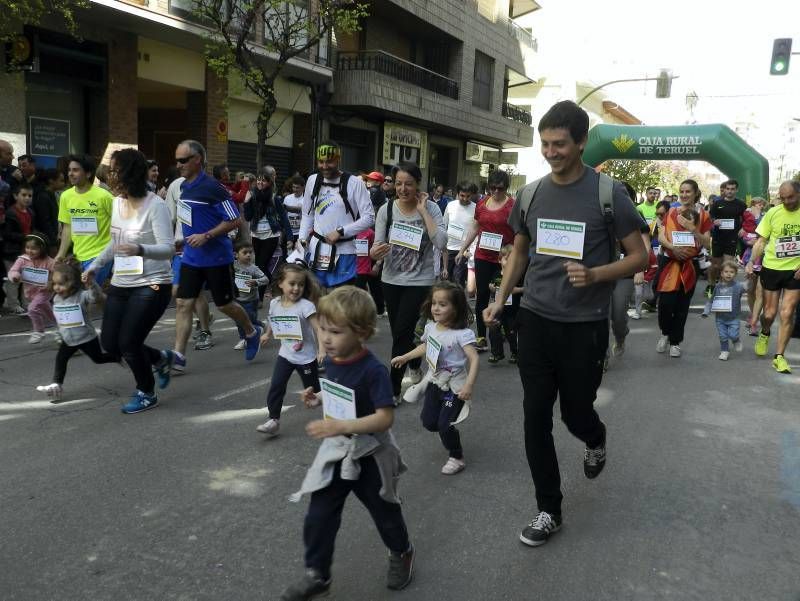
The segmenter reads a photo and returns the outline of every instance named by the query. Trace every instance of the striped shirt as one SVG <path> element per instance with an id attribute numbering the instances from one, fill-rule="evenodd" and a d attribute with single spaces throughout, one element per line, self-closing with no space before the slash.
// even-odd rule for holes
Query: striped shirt
<path id="1" fill-rule="evenodd" d="M 238 219 L 239 213 L 228 191 L 217 181 L 202 173 L 194 181 L 182 183 L 179 204 L 177 212 L 184 240 L 194 234 L 204 234 L 224 221 L 232 221 Z M 226 235 L 212 238 L 200 247 L 184 246 L 183 263 L 195 267 L 214 267 L 233 263 L 233 247 L 230 238 Z M 185 218 L 190 215 L 190 219 Z"/>

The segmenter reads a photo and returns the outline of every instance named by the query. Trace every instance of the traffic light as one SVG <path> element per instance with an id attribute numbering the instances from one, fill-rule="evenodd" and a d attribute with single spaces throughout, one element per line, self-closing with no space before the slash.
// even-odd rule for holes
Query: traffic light
<path id="1" fill-rule="evenodd" d="M 774 40 L 773 47 L 770 69 L 770 75 L 784 75 L 788 73 L 791 54 L 792 38 L 780 38 Z"/>
<path id="2" fill-rule="evenodd" d="M 662 99 L 665 98 L 669 98 L 671 94 L 672 78 L 672 71 L 667 69 L 662 69 L 657 79 L 656 98 Z"/>

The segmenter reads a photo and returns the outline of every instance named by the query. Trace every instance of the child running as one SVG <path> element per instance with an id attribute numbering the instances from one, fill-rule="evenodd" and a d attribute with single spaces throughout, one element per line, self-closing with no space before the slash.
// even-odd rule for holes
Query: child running
<path id="1" fill-rule="evenodd" d="M 323 353 L 319 353 L 316 335 L 317 320 L 315 304 L 320 297 L 320 290 L 315 278 L 304 266 L 286 262 L 278 272 L 269 309 L 269 322 L 261 340 L 262 346 L 268 342 L 271 335 L 280 342 L 279 354 L 275 364 L 267 398 L 268 421 L 256 427 L 257 431 L 274 437 L 279 433 L 281 413 L 287 385 L 293 371 L 297 371 L 305 387 L 319 392 L 318 361 L 324 357 Z"/>
<path id="2" fill-rule="evenodd" d="M 412 579 L 414 549 L 410 543 L 396 488 L 398 477 L 406 469 L 390 429 L 394 418 L 392 385 L 386 368 L 364 344 L 376 331 L 376 307 L 368 292 L 346 285 L 323 297 L 319 302 L 320 341 L 327 355 L 325 361 L 328 379 L 322 384 L 345 394 L 352 419 L 327 418 L 310 422 L 305 428 L 310 437 L 324 439 L 299 492 L 292 500 L 298 500 L 301 494 L 312 493 L 304 525 L 305 561 L 306 572 L 302 579 L 287 588 L 279 598 L 283 601 L 303 601 L 327 594 L 331 584 L 331 568 L 335 542 L 346 498 L 352 490 L 369 512 L 389 553 L 387 588 L 394 590 L 404 589 Z M 312 386 L 303 392 L 304 401 L 309 408 L 320 403 Z M 323 409 L 326 414 L 336 412 L 323 387 Z"/>
<path id="3" fill-rule="evenodd" d="M 55 264 L 54 260 L 47 255 L 47 243 L 43 234 L 31 233 L 24 238 L 24 254 L 19 256 L 9 271 L 8 276 L 10 281 L 15 283 L 22 282 L 24 295 L 29 304 L 27 312 L 32 324 L 32 333 L 29 339 L 29 343 L 34 344 L 40 343 L 45 336 L 45 329 L 56 321 L 50 303 L 51 292 L 48 286 L 50 274 Z"/>
<path id="4" fill-rule="evenodd" d="M 722 265 L 720 276 L 720 280 L 715 287 L 711 301 L 711 309 L 715 316 L 716 325 L 719 335 L 721 351 L 718 360 L 727 361 L 729 357 L 729 343 L 733 341 L 734 349 L 738 352 L 742 352 L 742 344 L 740 340 L 740 323 L 739 318 L 741 310 L 741 297 L 745 290 L 742 284 L 736 281 L 737 267 L 736 263 L 731 260 L 725 260 Z"/>
<path id="5" fill-rule="evenodd" d="M 491 351 L 488 360 L 489 364 L 496 364 L 505 359 L 504 344 L 504 338 L 508 342 L 510 354 L 509 363 L 517 364 L 518 345 L 517 340 L 516 317 L 522 295 L 524 291 L 524 274 L 512 290 L 512 294 L 506 301 L 504 310 L 497 325 L 488 328 L 488 335 Z M 513 245 L 505 245 L 500 251 L 501 273 L 489 287 L 494 294 L 499 288 L 508 258 L 513 249 Z"/>
<path id="6" fill-rule="evenodd" d="M 422 308 L 422 312 L 434 320 L 426 325 L 422 339 L 423 343 L 408 353 L 391 359 L 393 367 L 399 367 L 414 358 L 425 357 L 430 368 L 425 378 L 429 378 L 421 418 L 423 426 L 431 432 L 439 432 L 442 443 L 449 453 L 449 458 L 440 471 L 444 475 L 453 475 L 463 470 L 465 465 L 459 432 L 453 424 L 458 423 L 465 402 L 470 400 L 479 365 L 475 333 L 468 327 L 469 309 L 463 289 L 455 283 L 444 281 L 433 284 L 429 297 Z"/>
<path id="7" fill-rule="evenodd" d="M 237 291 L 237 301 L 248 315 L 252 323 L 258 323 L 258 287 L 267 285 L 270 279 L 253 263 L 254 257 L 254 249 L 251 242 L 241 241 L 236 244 L 234 249 L 235 253 L 234 274 Z M 237 325 L 240 341 L 234 346 L 234 350 L 244 350 L 246 346 L 245 334 L 243 329 Z"/>
<path id="8" fill-rule="evenodd" d="M 119 358 L 103 351 L 99 343 L 97 333 L 89 318 L 89 307 L 102 299 L 103 294 L 99 286 L 93 281 L 89 289 L 83 290 L 81 286 L 81 273 L 77 266 L 69 263 L 57 263 L 52 272 L 52 289 L 55 294 L 53 308 L 62 341 L 57 353 L 52 384 L 37 387 L 37 391 L 46 393 L 54 403 L 62 400 L 62 386 L 65 378 L 68 361 L 78 350 L 82 350 L 94 363 L 98 364 L 119 362 Z"/>

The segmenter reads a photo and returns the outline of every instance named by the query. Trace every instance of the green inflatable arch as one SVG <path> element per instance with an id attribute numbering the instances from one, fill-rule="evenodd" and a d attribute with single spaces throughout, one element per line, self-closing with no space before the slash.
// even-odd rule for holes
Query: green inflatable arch
<path id="1" fill-rule="evenodd" d="M 703 160 L 712 164 L 729 177 L 737 179 L 739 183 L 739 195 L 749 199 L 755 195 L 767 198 L 769 179 L 768 161 L 727 126 L 720 124 L 674 126 L 639 126 L 598 124 L 590 130 L 583 158 L 585 163 L 594 167 L 609 159 L 670 160 Z"/>

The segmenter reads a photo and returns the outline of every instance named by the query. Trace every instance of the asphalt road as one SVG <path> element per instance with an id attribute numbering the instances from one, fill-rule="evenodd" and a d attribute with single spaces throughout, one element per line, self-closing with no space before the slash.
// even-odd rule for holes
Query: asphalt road
<path id="1" fill-rule="evenodd" d="M 692 314 L 681 360 L 655 354 L 656 315 L 632 323 L 625 356 L 611 364 L 596 402 L 608 428 L 608 465 L 596 481 L 582 475 L 582 445 L 557 421 L 555 432 L 565 491 L 564 528 L 540 549 L 520 545 L 517 534 L 536 512 L 522 438 L 521 386 L 515 365 L 481 366 L 472 415 L 461 429 L 468 469 L 452 478 L 438 473 L 446 458 L 437 436 L 421 429 L 418 406 L 406 404 L 398 410 L 394 430 L 410 469 L 401 481 L 404 511 L 417 552 L 415 580 L 403 593 L 385 589 L 386 552 L 364 508 L 351 496 L 337 544 L 331 599 L 440 601 L 517 600 L 800 600 L 800 341 L 792 341 L 788 357 L 798 375 L 779 375 L 752 354 L 752 339 L 745 339 L 746 351 L 720 363 L 714 322 Z M 188 374 L 175 378 L 156 409 L 133 417 L 119 413 L 134 384 L 130 372 L 116 365 L 96 366 L 83 356 L 70 363 L 64 403 L 54 406 L 34 391 L 37 384 L 49 383 L 55 354 L 54 344 L 28 345 L 25 333 L 0 335 L 0 596 L 1 600 L 276 600 L 284 586 L 303 572 L 302 523 L 307 501 L 289 502 L 318 446 L 302 429 L 318 412 L 303 408 L 294 393 L 287 398 L 281 436 L 270 441 L 257 434 L 276 347 L 267 348 L 250 364 L 233 347 L 237 335 L 230 321 L 218 320 L 213 350 L 190 353 Z M 170 312 L 149 338 L 156 345 L 171 346 L 172 323 Z M 388 325 L 384 320 L 372 350 L 388 359 Z"/>

